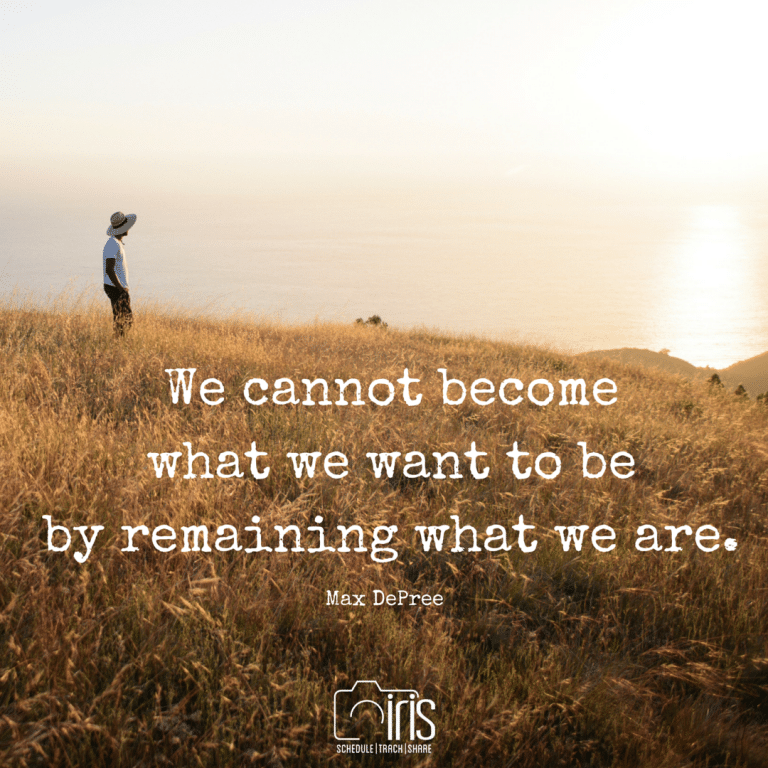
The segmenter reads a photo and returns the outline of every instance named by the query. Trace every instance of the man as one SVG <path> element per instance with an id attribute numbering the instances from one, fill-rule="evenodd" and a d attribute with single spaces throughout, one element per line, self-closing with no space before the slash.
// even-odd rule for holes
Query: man
<path id="1" fill-rule="evenodd" d="M 111 224 L 106 233 L 110 238 L 105 245 L 103 251 L 103 273 L 104 289 L 112 304 L 115 336 L 123 336 L 125 332 L 132 324 L 128 279 L 128 273 L 123 242 L 129 230 L 136 221 L 137 216 L 133 214 L 126 215 L 121 212 L 116 212 L 111 217 Z"/>

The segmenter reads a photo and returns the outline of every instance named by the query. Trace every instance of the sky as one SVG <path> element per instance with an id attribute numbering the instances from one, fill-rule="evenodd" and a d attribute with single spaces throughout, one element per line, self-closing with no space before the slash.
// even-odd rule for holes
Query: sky
<path id="1" fill-rule="evenodd" d="M 144 174 L 161 165 L 198 168 L 197 181 L 266 168 L 278 173 L 309 169 L 466 172 L 499 177 L 545 178 L 555 174 L 679 181 L 758 179 L 768 168 L 768 100 L 763 99 L 768 50 L 762 38 L 768 19 L 768 7 L 758 2 L 587 0 L 439 0 L 282 0 L 278 2 L 100 2 L 0 2 L 0 155 L 16 184 L 32 183 L 35 168 L 100 170 L 118 160 Z"/>

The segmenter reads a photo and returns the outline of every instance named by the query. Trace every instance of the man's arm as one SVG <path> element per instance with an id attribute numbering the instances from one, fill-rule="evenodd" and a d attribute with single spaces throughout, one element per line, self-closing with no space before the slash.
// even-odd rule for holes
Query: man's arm
<path id="1" fill-rule="evenodd" d="M 107 258 L 106 261 L 105 271 L 107 275 L 112 282 L 114 286 L 120 289 L 125 292 L 127 292 L 127 290 L 122 284 L 119 280 L 115 272 L 115 268 L 116 258 Z"/>

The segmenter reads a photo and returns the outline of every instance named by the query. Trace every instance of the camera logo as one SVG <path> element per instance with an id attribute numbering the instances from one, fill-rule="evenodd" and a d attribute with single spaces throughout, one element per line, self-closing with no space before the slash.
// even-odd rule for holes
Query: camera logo
<path id="1" fill-rule="evenodd" d="M 334 737 L 340 741 L 360 741 L 362 737 L 350 734 L 359 733 L 365 723 L 370 723 L 377 737 L 385 738 L 387 742 L 416 741 L 432 741 L 436 732 L 435 725 L 428 715 L 436 709 L 435 701 L 423 697 L 415 689 L 382 689 L 375 680 L 355 681 L 353 688 L 337 690 L 334 696 Z"/>

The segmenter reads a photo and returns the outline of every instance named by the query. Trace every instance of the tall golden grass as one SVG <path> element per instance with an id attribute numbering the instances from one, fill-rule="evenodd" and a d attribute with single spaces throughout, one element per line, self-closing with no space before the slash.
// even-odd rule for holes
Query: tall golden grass
<path id="1" fill-rule="evenodd" d="M 576 358 L 544 349 L 359 325 L 284 326 L 242 318 L 196 318 L 159 307 L 139 309 L 134 330 L 117 343 L 105 300 L 36 308 L 17 301 L 0 307 L 1 386 L 0 391 L 0 764 L 29 766 L 280 765 L 375 765 L 382 757 L 337 755 L 333 734 L 333 692 L 361 678 L 419 691 L 437 702 L 433 754 L 398 759 L 401 764 L 444 766 L 755 766 L 768 765 L 768 557 L 766 529 L 768 409 L 699 384 L 606 361 Z M 397 562 L 378 564 L 368 554 L 162 553 L 144 544 L 138 552 L 126 553 L 122 525 L 246 525 L 258 514 L 263 525 L 297 523 L 303 528 L 319 513 L 327 526 L 397 524 Z M 419 407 L 250 407 L 239 394 L 248 377 L 397 379 L 405 368 L 422 381 Z M 611 407 L 442 406 L 437 369 L 442 366 L 461 379 L 614 378 L 619 401 Z M 482 530 L 493 522 L 510 526 L 522 514 L 537 527 L 538 549 L 533 554 L 422 552 L 412 526 L 448 523 L 453 513 Z M 272 458 L 269 479 L 157 480 L 146 453 L 179 449 L 185 439 L 212 456 L 256 444 Z M 472 440 L 487 454 L 492 476 L 486 480 L 375 480 L 365 456 L 368 451 L 467 451 Z M 713 525 L 740 544 L 735 552 L 702 553 L 688 539 L 682 552 L 638 553 L 632 535 L 640 523 Z M 445 594 L 443 607 L 345 608 L 325 605 L 326 589 L 369 594 L 374 588 Z M 220 407 L 171 405 L 165 368 L 195 367 L 199 378 L 223 380 L 228 398 Z M 89 560 L 81 566 L 67 553 L 47 552 L 45 514 L 64 525 L 105 525 Z M 618 547 L 608 554 L 563 552 L 551 528 L 575 523 L 608 523 L 618 531 Z M 352 463 L 347 479 L 296 479 L 283 458 L 286 451 L 344 451 Z M 638 463 L 631 480 L 581 478 L 578 440 L 605 454 L 628 450 Z M 564 462 L 560 478 L 515 480 L 505 455 L 515 440 L 533 454 L 554 449 Z"/>

